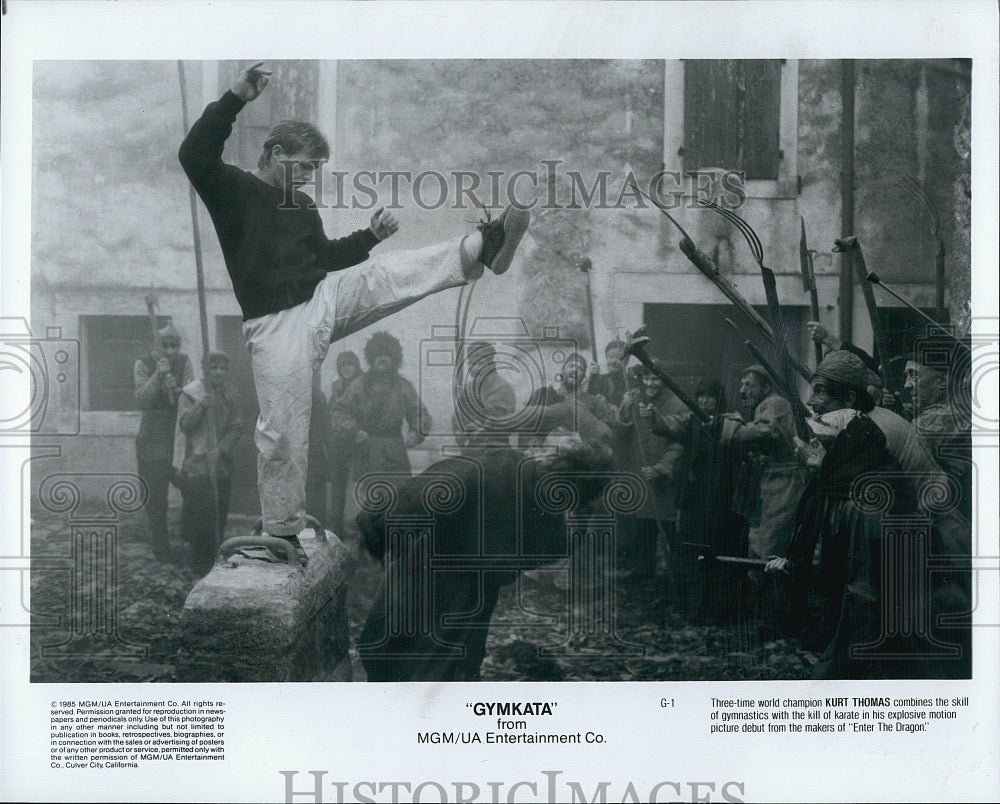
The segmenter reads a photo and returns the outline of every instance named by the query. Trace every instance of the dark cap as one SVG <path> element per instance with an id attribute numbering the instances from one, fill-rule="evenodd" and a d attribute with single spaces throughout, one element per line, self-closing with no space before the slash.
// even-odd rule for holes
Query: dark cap
<path id="1" fill-rule="evenodd" d="M 861 358 L 851 352 L 840 350 L 829 353 L 820 363 L 815 370 L 814 377 L 820 377 L 840 383 L 850 388 L 863 391 L 869 386 L 868 377 L 868 370 Z"/>
<path id="2" fill-rule="evenodd" d="M 158 335 L 161 342 L 165 340 L 177 343 L 178 345 L 181 341 L 181 335 L 172 323 L 158 330 Z"/>

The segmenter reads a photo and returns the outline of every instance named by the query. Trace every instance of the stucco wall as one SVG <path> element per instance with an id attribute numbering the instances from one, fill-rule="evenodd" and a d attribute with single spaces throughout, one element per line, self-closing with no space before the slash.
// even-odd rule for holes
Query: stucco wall
<path id="1" fill-rule="evenodd" d="M 487 186 L 487 171 L 537 170 L 541 199 L 549 194 L 547 174 L 555 163 L 557 209 L 535 209 L 533 227 L 511 271 L 501 279 L 488 275 L 476 287 L 469 317 L 522 318 L 532 336 L 551 325 L 586 349 L 585 279 L 570 259 L 575 252 L 591 257 L 597 343 L 640 325 L 644 303 L 706 303 L 723 301 L 677 250 L 677 234 L 655 209 L 634 209 L 634 197 L 625 197 L 626 209 L 569 209 L 570 170 L 578 171 L 589 185 L 600 171 L 609 171 L 609 202 L 617 201 L 629 169 L 640 181 L 677 162 L 669 147 L 682 125 L 683 99 L 676 90 L 683 63 L 656 61 L 425 61 L 333 61 L 317 65 L 279 62 L 268 93 L 276 93 L 275 114 L 314 114 L 328 125 L 334 158 L 325 175 L 323 201 L 336 204 L 333 170 L 353 175 L 362 170 L 469 172 Z M 188 187 L 175 155 L 182 133 L 177 62 L 36 63 L 33 133 L 32 242 L 32 327 L 60 325 L 65 337 L 77 337 L 78 315 L 143 315 L 145 293 L 155 285 L 163 314 L 171 315 L 185 335 L 185 350 L 197 356 L 200 347 Z M 969 297 L 968 194 L 969 163 L 961 149 L 969 86 L 960 64 L 895 60 L 857 63 L 856 230 L 871 267 L 923 305 L 933 306 L 933 244 L 928 214 L 899 182 L 907 174 L 924 185 L 938 212 L 947 252 L 952 316 L 962 318 Z M 820 279 L 822 312 L 830 324 L 837 321 L 839 259 L 829 252 L 840 226 L 840 62 L 809 60 L 786 65 L 795 82 L 793 161 L 802 189 L 773 198 L 751 197 L 741 212 L 763 240 L 766 261 L 779 275 L 779 295 L 789 306 L 807 303 L 798 280 L 798 219 L 805 217 Z M 421 342 L 453 324 L 459 290 L 439 294 L 333 346 L 360 352 L 372 329 L 387 329 L 404 342 L 404 374 L 420 384 Z M 676 216 L 755 303 L 763 298 L 756 267 L 737 232 L 711 212 L 681 208 Z M 412 249 L 469 232 L 480 215 L 475 209 L 453 209 L 454 195 L 439 209 L 421 209 L 407 190 L 397 211 L 402 230 L 378 250 Z M 200 213 L 210 317 L 238 314 L 211 223 Z M 114 419 L 84 415 L 83 433 L 108 432 L 109 439 L 79 440 L 65 455 L 102 445 L 112 463 L 131 453 L 132 420 L 125 414 Z M 227 65 L 186 63 L 191 118 L 229 81 Z M 372 209 L 323 209 L 328 235 L 338 235 L 366 225 Z M 424 384 L 425 402 L 443 421 L 451 415 L 450 387 L 438 381 Z M 852 338 L 864 347 L 871 340 L 858 297 Z M 295 76 L 307 75 L 317 97 L 304 97 Z M 334 379 L 332 357 L 323 370 L 326 385 Z M 381 184 L 378 204 L 392 203 L 385 184 Z M 437 195 L 435 184 L 427 183 L 425 198 Z"/>

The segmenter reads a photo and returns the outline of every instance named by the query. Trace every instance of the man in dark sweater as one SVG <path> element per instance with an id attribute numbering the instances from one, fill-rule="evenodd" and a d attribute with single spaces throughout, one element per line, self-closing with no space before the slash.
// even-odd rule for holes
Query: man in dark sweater
<path id="1" fill-rule="evenodd" d="M 487 266 L 497 275 L 506 271 L 530 218 L 526 210 L 507 208 L 501 216 L 458 242 L 368 259 L 370 250 L 399 228 L 393 215 L 381 209 L 372 216 L 370 227 L 339 239 L 327 240 L 315 202 L 298 190 L 329 155 L 329 146 L 320 132 L 305 122 L 280 123 L 265 142 L 257 170 L 248 172 L 222 162 L 223 149 L 239 110 L 262 94 L 270 74 L 258 63 L 244 70 L 219 101 L 209 104 L 180 147 L 179 161 L 212 217 L 244 322 L 243 330 L 250 356 L 260 409 L 255 435 L 263 525 L 267 534 L 293 539 L 304 526 L 307 450 L 312 398 L 312 374 L 324 359 L 331 343 L 431 294 L 478 279 Z"/>

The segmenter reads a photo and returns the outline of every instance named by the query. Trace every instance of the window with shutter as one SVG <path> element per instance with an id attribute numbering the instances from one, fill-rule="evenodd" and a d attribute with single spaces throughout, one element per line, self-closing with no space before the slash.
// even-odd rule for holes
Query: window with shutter
<path id="1" fill-rule="evenodd" d="M 684 64 L 684 134 L 683 155 L 685 172 L 714 166 L 743 172 L 747 180 L 779 178 L 780 136 L 781 60 L 687 60 Z"/>

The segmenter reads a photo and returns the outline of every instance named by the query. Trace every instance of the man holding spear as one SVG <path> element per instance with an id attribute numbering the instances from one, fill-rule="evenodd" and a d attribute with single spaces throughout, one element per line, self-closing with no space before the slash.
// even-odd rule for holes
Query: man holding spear
<path id="1" fill-rule="evenodd" d="M 211 568 L 219 545 L 223 539 L 228 511 L 231 486 L 232 453 L 242 431 L 242 418 L 239 406 L 225 394 L 230 359 L 221 352 L 211 352 L 203 361 L 203 379 L 186 384 L 179 398 L 177 448 L 175 458 L 177 484 L 183 495 L 181 536 L 191 546 L 191 563 L 194 571 L 204 576 Z"/>
<path id="2" fill-rule="evenodd" d="M 751 365 L 742 372 L 739 382 L 739 396 L 752 413 L 752 422 L 744 422 L 735 416 L 736 427 L 727 438 L 727 443 L 740 444 L 749 450 L 763 466 L 759 493 L 760 513 L 758 525 L 751 527 L 748 538 L 749 556 L 756 558 L 766 558 L 776 555 L 784 555 L 791 537 L 795 510 L 808 479 L 806 472 L 795 460 L 796 419 L 791 403 L 778 393 L 776 382 L 761 365 Z"/>
<path id="3" fill-rule="evenodd" d="M 619 430 L 626 442 L 621 452 L 625 459 L 620 469 L 638 474 L 645 480 L 646 501 L 633 517 L 628 518 L 626 532 L 623 536 L 630 571 L 637 578 L 651 578 L 656 574 L 657 544 L 660 536 L 665 542 L 663 549 L 670 555 L 675 557 L 678 545 L 676 535 L 676 500 L 679 482 L 678 471 L 684 450 L 683 444 L 657 434 L 655 420 L 683 414 L 687 408 L 666 386 L 660 377 L 665 371 L 665 366 L 654 358 L 653 363 L 660 371 L 655 373 L 643 367 L 640 381 L 641 387 L 627 391 L 618 410 Z M 671 570 L 678 571 L 675 560 Z"/>
<path id="4" fill-rule="evenodd" d="M 181 336 L 173 324 L 157 330 L 154 323 L 154 350 L 135 361 L 133 373 L 136 400 L 142 413 L 136 444 L 138 474 L 147 486 L 147 497 L 145 507 L 153 553 L 158 560 L 167 561 L 171 559 L 167 521 L 168 495 L 172 472 L 178 397 L 181 387 L 194 379 L 190 361 L 186 355 L 180 352 Z"/>

